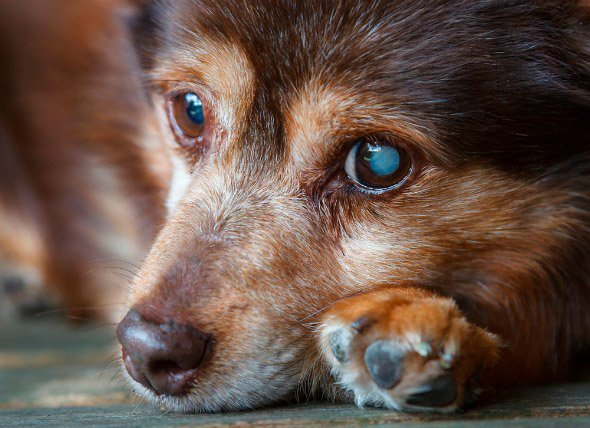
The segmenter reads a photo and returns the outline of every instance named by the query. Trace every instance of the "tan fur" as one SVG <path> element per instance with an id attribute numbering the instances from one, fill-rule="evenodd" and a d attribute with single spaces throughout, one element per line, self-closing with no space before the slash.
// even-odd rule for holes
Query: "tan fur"
<path id="1" fill-rule="evenodd" d="M 138 40 L 145 64 L 145 86 L 140 80 L 129 31 L 120 14 L 132 22 L 140 13 L 111 2 L 75 1 L 63 15 L 47 0 L 33 12 L 21 6 L 1 6 L 37 31 L 26 55 L 12 48 L 4 55 L 19 73 L 5 72 L 15 85 L 8 106 L 21 105 L 23 110 L 2 107 L 1 131 L 7 135 L 0 148 L 16 158 L 0 174 L 20 185 L 18 192 L 0 192 L 0 205 L 13 219 L 0 224 L 1 250 L 40 267 L 44 281 L 60 290 L 69 309 L 99 301 L 105 296 L 83 275 L 96 257 L 140 258 L 156 235 L 148 255 L 133 277 L 125 307 L 151 325 L 182 324 L 210 336 L 210 349 L 182 394 L 161 394 L 128 376 L 131 389 L 166 408 L 179 411 L 212 411 L 245 409 L 302 397 L 321 397 L 410 411 L 449 412 L 463 407 L 481 388 L 565 378 L 575 354 L 590 345 L 588 270 L 590 230 L 585 112 L 590 109 L 587 80 L 590 56 L 583 42 L 589 32 L 574 1 L 560 8 L 563 19 L 548 13 L 544 2 L 518 1 L 491 11 L 488 2 L 456 1 L 458 9 L 441 0 L 432 6 L 381 1 L 275 2 L 176 1 L 146 4 L 147 41 Z M 342 166 L 352 146 L 362 138 L 384 141 L 406 151 L 413 161 L 405 182 L 380 194 L 354 184 Z M 170 99 L 187 92 L 198 94 L 204 106 L 204 133 L 192 144 L 178 144 L 179 135 L 171 120 Z M 404 352 L 402 375 L 390 388 L 379 387 L 364 358 L 369 345 L 383 339 Z M 425 391 L 439 375 L 452 380 L 457 394 L 445 405 L 411 405 L 411 395 Z M 342 328 L 351 334 L 348 361 L 338 359 L 330 341 Z M 27 213 L 22 227 L 33 232 L 16 244 L 13 234 L 19 211 Z M 19 34 L 7 18 L 1 38 L 11 48 Z M 41 80 L 33 64 L 48 70 Z"/>
<path id="2" fill-rule="evenodd" d="M 387 129 L 436 156 L 437 148 L 423 135 L 375 108 L 363 108 L 362 96 L 339 94 L 331 87 L 319 90 L 316 79 L 297 91 L 287 115 L 288 155 L 274 173 L 257 174 L 236 157 L 236 133 L 218 133 L 207 162 L 201 165 L 187 185 L 187 191 L 156 242 L 132 290 L 130 301 L 158 319 L 173 316 L 214 334 L 220 354 L 203 368 L 188 399 L 167 398 L 164 402 L 173 408 L 188 409 L 194 404 L 205 409 L 224 398 L 216 392 L 261 391 L 266 398 L 275 395 L 276 384 L 261 386 L 256 379 L 261 378 L 258 355 L 263 348 L 268 356 L 267 367 L 272 360 L 281 369 L 285 357 L 299 362 L 288 367 L 295 372 L 306 366 L 312 367 L 313 376 L 320 376 L 317 355 L 304 350 L 315 349 L 303 329 L 297 322 L 336 300 L 375 288 L 375 283 L 391 285 L 422 285 L 437 281 L 453 281 L 452 272 L 441 271 L 441 266 L 457 266 L 479 253 L 483 264 L 468 262 L 481 271 L 503 272 L 502 281 L 471 296 L 509 306 L 522 305 L 529 295 L 513 285 L 528 280 L 521 272 L 532 272 L 549 262 L 566 230 L 584 226 L 566 214 L 568 197 L 559 189 L 541 189 L 541 184 L 517 180 L 484 164 L 451 170 L 435 165 L 424 166 L 410 188 L 389 200 L 377 200 L 349 206 L 336 214 L 327 205 L 316 208 L 303 202 L 304 196 L 298 188 L 305 171 L 321 166 L 317 160 L 335 151 L 330 142 L 339 140 L 343 129 Z M 537 328 L 529 331 L 506 331 L 503 312 L 486 320 L 492 331 L 503 331 L 503 340 L 515 342 L 503 352 L 505 364 L 498 366 L 489 378 L 511 380 L 516 371 L 521 379 L 534 380 L 543 374 L 547 356 L 542 343 L 534 340 L 540 335 L 552 335 L 551 326 L 544 324 L 543 313 L 524 303 L 521 321 L 532 321 Z M 472 361 L 456 373 L 463 383 L 479 361 L 491 370 L 498 344 L 457 315 L 463 342 L 482 340 L 488 344 L 462 349 L 462 356 Z M 330 242 L 328 217 L 340 217 L 345 231 L 336 250 Z M 227 78 L 227 72 L 243 65 L 240 57 L 223 70 L 209 67 L 207 77 L 217 83 Z M 232 98 L 230 85 L 223 94 L 217 88 L 218 102 L 210 102 L 211 114 L 219 117 L 218 111 L 229 107 L 222 100 Z M 365 307 L 353 297 L 355 312 L 335 308 L 328 312 L 351 318 Z M 435 303 L 432 308 L 417 306 L 416 311 L 424 314 L 418 323 L 428 324 L 428 310 L 438 310 Z M 235 113 L 248 109 L 248 96 L 230 107 Z M 277 337 L 274 323 L 279 319 L 284 326 Z M 285 352 L 286 343 L 297 339 L 297 345 Z M 461 236 L 462 246 L 448 244 Z M 384 306 L 377 301 L 375 310 L 382 311 Z M 438 300 L 443 305 L 453 305 L 449 300 Z M 482 339 L 470 339 L 471 331 Z M 466 398 L 461 391 L 457 403 Z M 276 345 L 269 350 L 269 338 Z M 224 364 L 232 360 L 232 370 Z M 183 81 L 182 73 L 174 76 Z"/>

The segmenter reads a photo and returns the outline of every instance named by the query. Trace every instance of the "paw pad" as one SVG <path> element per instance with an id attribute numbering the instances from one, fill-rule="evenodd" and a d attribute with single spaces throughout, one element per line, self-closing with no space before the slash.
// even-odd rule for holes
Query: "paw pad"
<path id="1" fill-rule="evenodd" d="M 405 353 L 391 341 L 376 341 L 367 347 L 365 354 L 365 364 L 376 385 L 384 389 L 389 389 L 399 382 L 401 374 L 402 363 Z"/>
<path id="2" fill-rule="evenodd" d="M 456 385 L 452 373 L 445 373 L 426 384 L 421 387 L 421 391 L 414 393 L 407 397 L 406 402 L 408 404 L 416 406 L 431 407 L 442 407 L 451 404 L 456 398 Z"/>
<path id="3" fill-rule="evenodd" d="M 25 282 L 21 277 L 13 275 L 8 276 L 0 278 L 0 287 L 5 293 L 9 295 L 13 295 L 25 291 L 26 286 Z"/>
<path id="4" fill-rule="evenodd" d="M 354 333 L 348 329 L 342 328 L 337 330 L 331 335 L 330 340 L 330 347 L 333 354 L 336 359 L 341 363 L 348 361 L 348 356 L 351 342 L 354 336 Z"/>

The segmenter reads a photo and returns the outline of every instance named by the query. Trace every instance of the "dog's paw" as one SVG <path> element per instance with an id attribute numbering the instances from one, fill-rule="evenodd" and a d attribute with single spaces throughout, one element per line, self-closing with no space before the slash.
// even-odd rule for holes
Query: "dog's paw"
<path id="1" fill-rule="evenodd" d="M 15 270 L 9 271 L 5 269 L 0 269 L 0 319 L 5 321 L 28 317 L 57 306 L 55 297 L 49 294 L 41 284 L 40 276 L 30 270 Z"/>
<path id="2" fill-rule="evenodd" d="M 454 303 L 448 299 L 433 297 L 421 290 L 405 289 L 386 289 L 344 300 L 333 306 L 323 317 L 320 328 L 320 347 L 330 366 L 333 375 L 341 386 L 352 392 L 357 406 L 370 405 L 412 412 L 440 412 L 444 413 L 456 411 L 473 398 L 477 392 L 480 374 L 494 364 L 498 355 L 499 343 L 498 338 L 465 320 Z"/>

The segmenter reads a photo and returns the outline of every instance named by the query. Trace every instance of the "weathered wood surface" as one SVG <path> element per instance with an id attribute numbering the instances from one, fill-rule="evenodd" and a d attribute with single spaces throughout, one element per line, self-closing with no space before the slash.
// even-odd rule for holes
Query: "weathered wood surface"
<path id="1" fill-rule="evenodd" d="M 0 427 L 69 426 L 227 426 L 235 425 L 280 426 L 339 426 L 382 425 L 445 427 L 479 426 L 492 427 L 537 427 L 590 426 L 590 381 L 509 391 L 493 403 L 450 417 L 405 415 L 381 409 L 358 409 L 352 406 L 321 403 L 272 408 L 258 411 L 207 415 L 189 415 L 165 414 L 150 405 L 137 403 L 135 398 L 127 396 L 127 391 L 116 376 L 118 363 L 108 364 L 116 356 L 113 328 L 79 328 L 75 330 L 56 320 L 40 320 L 33 322 L 0 326 Z"/>

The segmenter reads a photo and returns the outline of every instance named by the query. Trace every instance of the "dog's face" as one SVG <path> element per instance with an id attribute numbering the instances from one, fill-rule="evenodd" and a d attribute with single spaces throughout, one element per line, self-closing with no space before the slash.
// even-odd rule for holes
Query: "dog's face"
<path id="1" fill-rule="evenodd" d="M 529 286 L 529 276 L 520 274 L 539 268 L 547 255 L 565 247 L 567 230 L 580 224 L 566 189 L 581 189 L 583 169 L 572 160 L 589 151 L 582 138 L 590 129 L 581 117 L 590 115 L 588 61 L 573 14 L 573 5 L 548 1 L 545 7 L 532 2 L 412 1 L 227 2 L 177 0 L 151 7 L 148 21 L 158 27 L 149 35 L 148 77 L 176 169 L 169 201 L 169 217 L 132 288 L 130 303 L 142 317 L 156 323 L 179 322 L 201 332 L 199 366 L 181 391 L 131 381 L 138 392 L 178 410 L 220 410 L 258 406 L 292 396 L 302 382 L 323 383 L 325 376 L 313 336 L 315 314 L 340 299 L 381 286 L 408 285 L 431 288 L 456 298 L 471 318 L 494 329 L 494 303 L 515 288 Z"/>

